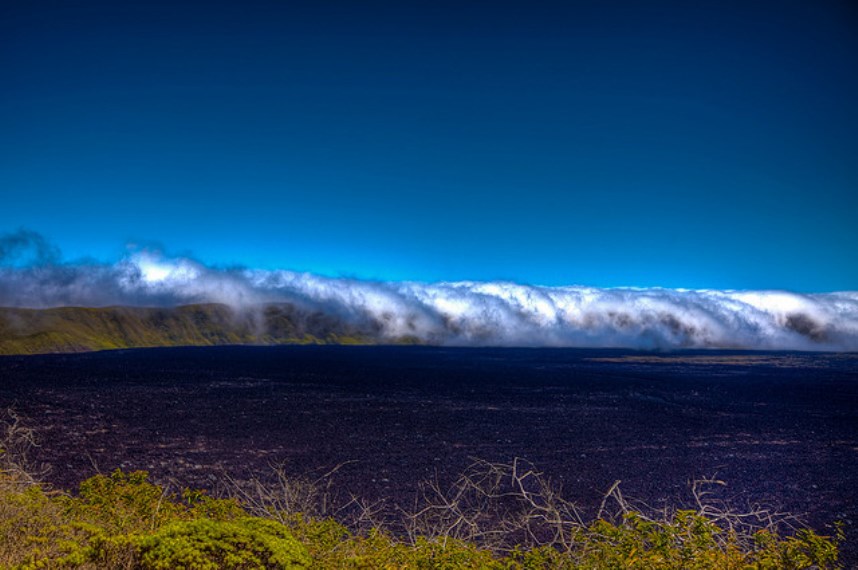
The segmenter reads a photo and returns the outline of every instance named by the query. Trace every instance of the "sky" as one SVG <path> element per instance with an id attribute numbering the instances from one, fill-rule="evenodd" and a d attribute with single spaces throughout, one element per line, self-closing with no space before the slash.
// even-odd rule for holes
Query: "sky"
<path id="1" fill-rule="evenodd" d="M 852 2 L 324 2 L 99 2 L 14 0 L 0 3 L 0 235 L 41 234 L 67 263 L 109 264 L 140 251 L 161 251 L 226 271 L 233 266 L 395 282 L 496 281 L 552 286 L 778 289 L 806 292 L 858 291 L 858 12 Z"/>

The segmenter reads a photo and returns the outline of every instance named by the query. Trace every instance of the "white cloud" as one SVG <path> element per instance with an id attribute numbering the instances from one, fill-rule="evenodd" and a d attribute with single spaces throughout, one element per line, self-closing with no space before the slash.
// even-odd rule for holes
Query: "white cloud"
<path id="1" fill-rule="evenodd" d="M 322 312 L 390 340 L 409 335 L 432 343 L 461 345 L 600 346 L 639 348 L 718 348 L 828 350 L 858 350 L 858 292 L 800 294 L 781 291 L 742 291 L 528 286 L 505 282 L 454 282 L 450 283 L 384 282 L 334 278 L 289 271 L 211 268 L 189 258 L 171 258 L 144 250 L 114 264 L 63 264 L 52 262 L 28 267 L 0 266 L 0 305 L 39 307 L 70 305 L 171 305 L 206 302 L 223 303 L 248 310 L 270 302 L 292 303 L 300 309 Z"/>

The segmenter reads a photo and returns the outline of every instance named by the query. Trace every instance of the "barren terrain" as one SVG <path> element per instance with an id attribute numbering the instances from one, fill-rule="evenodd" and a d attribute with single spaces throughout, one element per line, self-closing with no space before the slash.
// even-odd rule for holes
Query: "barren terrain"
<path id="1" fill-rule="evenodd" d="M 451 478 L 474 458 L 505 461 L 517 456 L 533 462 L 585 508 L 593 509 L 614 480 L 621 480 L 625 494 L 657 507 L 687 500 L 688 480 L 713 475 L 727 482 L 726 495 L 738 504 L 759 503 L 800 514 L 819 531 L 835 520 L 843 520 L 849 535 L 858 517 L 858 354 L 703 352 L 659 354 L 609 350 L 306 346 L 141 349 L 82 354 L 0 357 L 0 406 L 12 406 L 35 422 L 41 437 L 40 457 L 53 466 L 48 479 L 66 488 L 97 471 L 146 469 L 158 480 L 210 488 L 225 472 L 237 477 L 264 476 L 272 465 L 283 464 L 294 474 L 318 473 L 344 463 L 334 479 L 339 488 L 361 496 L 409 502 L 419 481 L 430 477 Z"/>

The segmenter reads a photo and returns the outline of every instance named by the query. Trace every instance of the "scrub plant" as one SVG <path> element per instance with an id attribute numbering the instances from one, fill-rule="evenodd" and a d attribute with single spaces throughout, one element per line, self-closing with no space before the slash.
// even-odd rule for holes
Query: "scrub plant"
<path id="1" fill-rule="evenodd" d="M 155 484 L 145 472 L 99 474 L 83 481 L 74 492 L 55 491 L 39 479 L 45 469 L 31 460 L 36 434 L 17 413 L 6 411 L 0 430 L 0 569 L 72 568 L 93 569 L 166 570 L 346 568 L 363 569 L 500 569 L 509 570 L 618 568 L 647 570 L 838 569 L 838 546 L 844 535 L 838 526 L 832 536 L 821 536 L 790 515 L 757 506 L 742 510 L 717 497 L 724 483 L 713 478 L 692 482 L 688 508 L 655 510 L 625 499 L 618 481 L 606 493 L 599 509 L 591 517 L 564 496 L 561 488 L 527 462 L 517 458 L 507 463 L 476 460 L 448 485 L 438 477 L 425 483 L 411 506 L 394 508 L 361 501 L 350 495 L 338 500 L 331 481 L 336 469 L 317 478 L 290 478 L 282 466 L 277 468 L 273 484 L 258 478 L 242 482 L 227 477 L 224 496 L 214 497 L 204 491 Z"/>

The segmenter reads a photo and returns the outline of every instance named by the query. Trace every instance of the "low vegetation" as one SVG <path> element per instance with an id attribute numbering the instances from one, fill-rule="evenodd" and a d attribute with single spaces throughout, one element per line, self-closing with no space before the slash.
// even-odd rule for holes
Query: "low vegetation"
<path id="1" fill-rule="evenodd" d="M 146 347 L 203 346 L 242 344 L 370 344 L 379 342 L 377 332 L 368 325 L 360 329 L 343 321 L 317 311 L 303 310 L 289 304 L 262 305 L 242 311 L 219 304 L 196 304 L 169 308 L 139 307 L 105 307 L 101 308 L 67 307 L 43 309 L 9 308 L 0 307 L 0 355 L 63 353 Z M 411 344 L 413 339 L 385 339 Z"/>
<path id="2" fill-rule="evenodd" d="M 757 508 L 742 513 L 714 498 L 719 481 L 705 480 L 692 485 L 689 509 L 655 511 L 634 506 L 622 496 L 618 483 L 609 490 L 599 511 L 588 519 L 543 475 L 521 460 L 504 463 L 477 461 L 452 483 L 426 482 L 412 506 L 393 510 L 352 497 L 338 502 L 329 491 L 330 474 L 314 481 L 287 477 L 281 469 L 268 482 L 225 479 L 223 496 L 214 497 L 203 491 L 173 489 L 153 483 L 144 472 L 100 474 L 83 481 L 74 492 L 57 491 L 38 481 L 44 471 L 30 459 L 35 434 L 14 412 L 7 412 L 0 441 L 0 568 L 237 569 L 339 568 L 536 569 L 542 568 L 739 569 L 838 568 L 839 531 L 828 537 L 797 525 L 792 517 Z"/>

